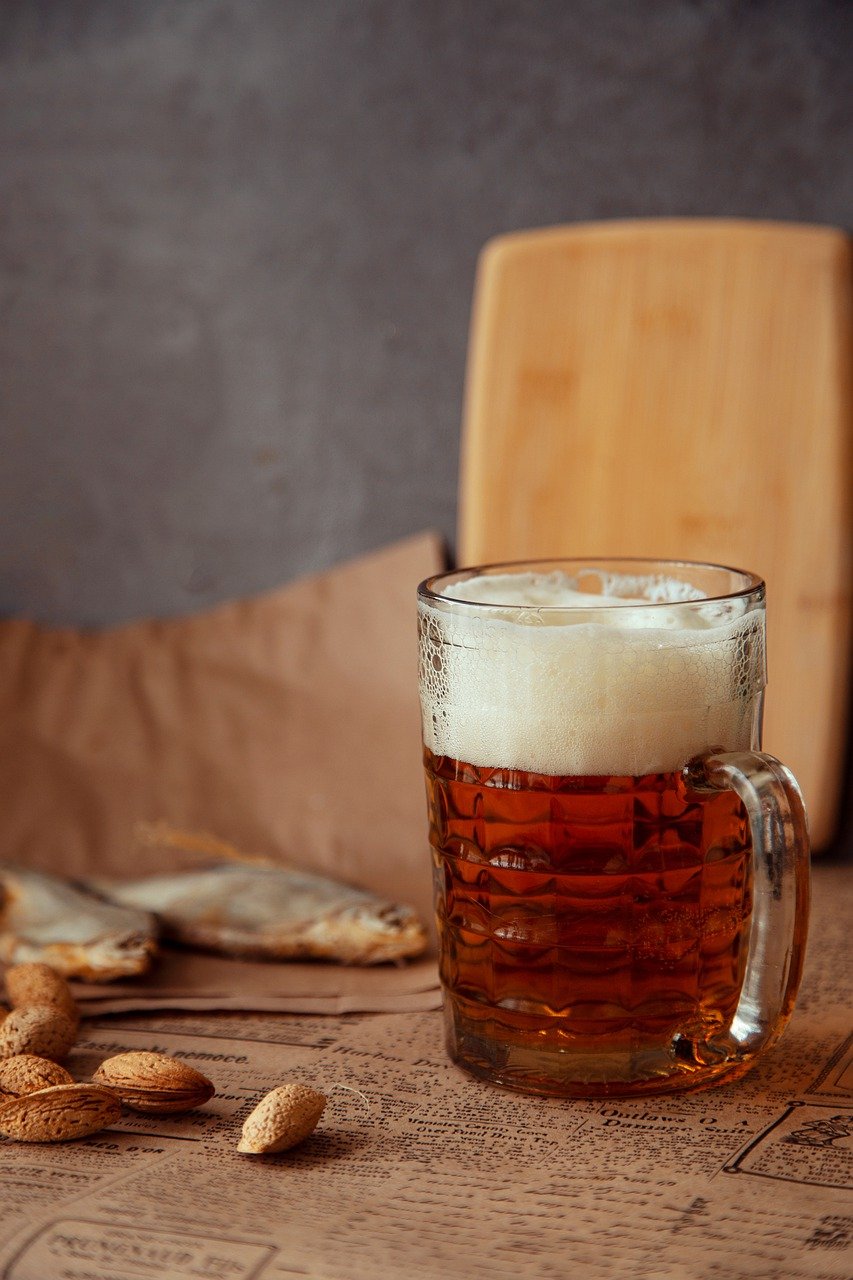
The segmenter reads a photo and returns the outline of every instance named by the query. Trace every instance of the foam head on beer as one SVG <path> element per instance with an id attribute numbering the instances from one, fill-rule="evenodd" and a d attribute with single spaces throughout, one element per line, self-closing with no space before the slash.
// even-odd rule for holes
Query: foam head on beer
<path id="1" fill-rule="evenodd" d="M 516 769 L 551 775 L 634 776 L 678 770 L 694 756 L 709 750 L 749 749 L 756 744 L 765 674 L 763 611 L 746 595 L 711 600 L 691 583 L 655 575 L 620 575 L 589 570 L 574 576 L 561 572 L 504 572 L 444 580 L 439 594 L 420 600 L 421 691 L 425 745 L 436 755 L 453 757 L 486 768 Z"/>

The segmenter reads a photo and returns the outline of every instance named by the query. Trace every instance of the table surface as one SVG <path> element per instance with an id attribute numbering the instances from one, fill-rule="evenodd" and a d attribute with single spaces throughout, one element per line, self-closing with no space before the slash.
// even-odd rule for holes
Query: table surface
<path id="1" fill-rule="evenodd" d="M 76 1078 L 87 1078 L 103 1058 L 124 1049 L 153 1049 L 181 1057 L 213 1078 L 218 1090 L 212 1102 L 187 1116 L 142 1116 L 128 1111 L 114 1128 L 79 1142 L 50 1146 L 4 1144 L 0 1173 L 0 1273 L 4 1280 L 132 1280 L 148 1274 L 163 1280 L 315 1277 L 331 1280 L 468 1277 L 475 1268 L 500 1277 L 564 1277 L 571 1266 L 592 1280 L 630 1275 L 657 1280 L 742 1280 L 743 1275 L 848 1280 L 853 1271 L 850 1188 L 853 1139 L 853 1029 L 850 1017 L 849 864 L 838 855 L 815 866 L 811 938 L 800 1000 L 786 1035 L 743 1080 L 704 1092 L 638 1100 L 557 1101 L 511 1094 L 474 1082 L 445 1058 L 438 1012 L 336 1016 L 251 1014 L 135 1014 L 86 1020 L 69 1064 Z M 235 1147 L 243 1118 L 266 1089 L 295 1078 L 326 1092 L 329 1102 L 317 1132 L 294 1151 L 260 1158 L 239 1155 Z"/>

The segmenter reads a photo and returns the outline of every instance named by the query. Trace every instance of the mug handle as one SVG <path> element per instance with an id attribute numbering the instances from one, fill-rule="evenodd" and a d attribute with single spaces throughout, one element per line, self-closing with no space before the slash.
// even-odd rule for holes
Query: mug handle
<path id="1" fill-rule="evenodd" d="M 744 804 L 750 825 L 752 846 L 752 912 L 749 928 L 746 967 L 739 1001 L 730 1025 L 702 1046 L 692 1045 L 692 1053 L 708 1064 L 723 1059 L 733 1064 L 739 1060 L 745 1065 L 779 1038 L 790 1017 L 802 973 L 807 928 L 810 890 L 808 823 L 800 789 L 791 771 L 773 756 L 763 753 L 745 751 L 728 753 L 714 753 L 694 759 L 683 769 L 683 779 L 691 791 L 702 793 L 733 789 Z"/>

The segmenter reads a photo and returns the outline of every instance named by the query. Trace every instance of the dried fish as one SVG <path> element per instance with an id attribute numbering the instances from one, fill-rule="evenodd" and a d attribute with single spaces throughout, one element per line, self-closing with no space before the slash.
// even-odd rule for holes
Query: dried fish
<path id="1" fill-rule="evenodd" d="M 13 864 L 0 864 L 0 959 L 10 964 L 31 961 L 45 962 L 64 975 L 94 982 L 104 982 L 145 972 L 157 951 L 157 924 L 152 914 L 144 910 L 117 906 L 66 880 Z"/>
<path id="2" fill-rule="evenodd" d="M 225 864 L 123 883 L 96 881 L 97 890 L 117 903 L 156 913 L 165 936 L 186 946 L 235 956 L 270 959 L 321 959 L 365 965 L 415 956 L 426 950 L 427 934 L 413 910 L 327 878 L 281 866 Z"/>

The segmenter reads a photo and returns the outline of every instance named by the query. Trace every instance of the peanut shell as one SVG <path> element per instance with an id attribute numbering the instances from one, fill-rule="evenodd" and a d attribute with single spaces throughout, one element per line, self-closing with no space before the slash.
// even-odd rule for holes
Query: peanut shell
<path id="1" fill-rule="evenodd" d="M 244 1122 L 241 1139 L 236 1150 L 246 1154 L 263 1154 L 279 1152 L 291 1148 L 309 1136 L 314 1130 L 325 1108 L 327 1100 L 323 1094 L 299 1083 L 290 1083 L 272 1090 L 261 1100 Z"/>
<path id="2" fill-rule="evenodd" d="M 94 1133 L 118 1120 L 121 1113 L 121 1101 L 111 1090 L 96 1085 L 73 1083 L 59 1085 L 7 1101 L 0 1105 L 0 1134 L 18 1141 L 37 1143 L 67 1141 Z"/>
<path id="3" fill-rule="evenodd" d="M 215 1094 L 215 1087 L 207 1077 L 184 1062 L 159 1053 L 143 1051 L 132 1051 L 109 1058 L 99 1066 L 93 1077 L 94 1081 L 108 1086 L 116 1091 L 127 1106 L 137 1111 L 152 1114 L 167 1114 L 188 1111 L 208 1101 Z"/>
<path id="4" fill-rule="evenodd" d="M 60 1065 L 50 1060 L 27 1053 L 0 1061 L 0 1103 L 7 1098 L 19 1097 L 57 1085 L 73 1083 L 73 1078 L 67 1070 Z"/>
<path id="5" fill-rule="evenodd" d="M 29 1054 L 58 1061 L 65 1057 L 76 1040 L 77 1032 L 77 1023 L 56 1006 L 44 1005 L 30 1005 L 10 1011 L 0 1026 L 0 1060 L 22 1054 Z"/>

